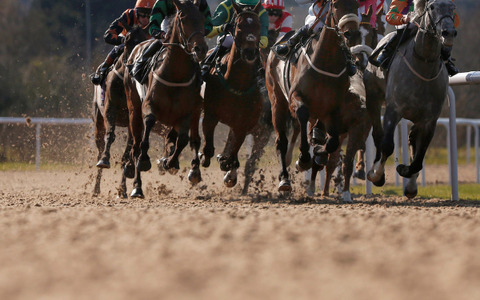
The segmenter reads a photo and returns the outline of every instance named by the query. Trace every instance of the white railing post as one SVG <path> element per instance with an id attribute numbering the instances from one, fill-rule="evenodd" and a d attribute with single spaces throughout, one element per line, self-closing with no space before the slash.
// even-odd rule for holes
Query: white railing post
<path id="1" fill-rule="evenodd" d="M 468 165 L 470 162 L 471 138 L 471 131 L 472 127 L 471 125 L 467 125 L 466 130 L 466 164 Z"/>
<path id="2" fill-rule="evenodd" d="M 457 147 L 456 124 L 456 106 L 455 108 L 456 101 L 454 93 L 451 87 L 448 87 L 449 112 L 449 137 L 450 149 L 449 154 L 450 160 L 451 172 L 452 200 L 459 200 L 458 187 L 458 175 L 457 152 Z"/>
<path id="3" fill-rule="evenodd" d="M 39 169 L 40 171 L 41 156 L 40 158 L 41 146 L 41 124 L 37 123 L 39 124 L 36 124 L 36 136 L 35 134 L 36 142 L 36 155 L 35 164 L 37 172 Z"/>

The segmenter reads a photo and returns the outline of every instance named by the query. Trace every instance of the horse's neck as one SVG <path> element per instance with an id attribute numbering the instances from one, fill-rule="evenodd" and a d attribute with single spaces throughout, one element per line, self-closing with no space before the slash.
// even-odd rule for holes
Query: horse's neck
<path id="1" fill-rule="evenodd" d="M 257 64 L 250 64 L 243 61 L 240 56 L 240 51 L 236 47 L 235 43 L 233 43 L 228 59 L 227 65 L 227 69 L 225 75 L 225 79 L 232 81 L 238 81 L 243 82 L 247 78 L 251 78 L 255 76 L 246 76 L 243 74 L 256 74 L 255 65 Z"/>
<path id="2" fill-rule="evenodd" d="M 436 59 L 440 57 L 441 45 L 439 38 L 434 35 L 430 34 L 423 30 L 419 29 L 415 37 L 415 52 L 419 55 L 426 60 L 431 61 Z M 422 25 L 425 25 L 423 21 L 422 20 Z"/>
<path id="3" fill-rule="evenodd" d="M 342 61 L 345 65 L 345 58 L 343 54 L 341 49 L 339 37 L 334 29 L 328 28 L 325 26 L 322 30 L 321 34 L 317 42 L 313 41 L 312 44 L 314 51 L 311 57 L 313 63 L 317 66 L 325 65 L 326 62 L 330 66 L 333 62 L 337 62 Z"/>
<path id="4" fill-rule="evenodd" d="M 161 66 L 163 72 L 175 73 L 176 77 L 190 76 L 194 70 L 194 65 L 192 62 L 192 60 L 185 50 L 180 46 L 181 42 L 178 34 L 175 29 L 172 33 L 172 36 L 168 43 L 174 44 L 172 45 L 168 45 L 167 48 L 164 61 Z"/>

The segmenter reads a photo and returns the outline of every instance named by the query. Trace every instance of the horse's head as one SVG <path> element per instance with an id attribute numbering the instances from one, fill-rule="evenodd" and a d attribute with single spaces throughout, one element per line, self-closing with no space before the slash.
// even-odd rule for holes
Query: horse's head
<path id="1" fill-rule="evenodd" d="M 171 42 L 179 42 L 181 45 L 188 54 L 192 55 L 195 61 L 199 62 L 205 58 L 208 48 L 204 37 L 205 33 L 204 26 L 204 17 L 199 8 L 199 0 L 190 1 L 188 0 L 173 0 L 173 4 L 176 6 L 177 12 L 172 30 Z"/>
<path id="2" fill-rule="evenodd" d="M 359 30 L 359 24 L 358 11 L 359 5 L 357 0 L 330 0 L 331 2 L 330 12 L 333 17 L 333 21 L 335 24 L 330 24 L 331 27 L 336 24 L 345 37 L 349 46 L 352 46 L 360 43 L 361 36 Z"/>
<path id="3" fill-rule="evenodd" d="M 454 26 L 454 14 L 455 6 L 452 0 L 415 0 L 415 8 L 418 16 L 423 16 L 420 26 L 429 33 L 437 36 L 443 45 L 449 47 L 453 46 L 453 42 L 457 34 L 457 32 Z"/>
<path id="4" fill-rule="evenodd" d="M 125 41 L 124 43 L 126 48 L 130 51 L 138 44 L 146 40 L 147 38 L 147 34 L 143 28 L 141 26 L 135 25 L 128 31 L 125 37 Z"/>
<path id="5" fill-rule="evenodd" d="M 262 7 L 260 0 L 253 9 L 249 8 L 245 8 L 243 9 L 233 1 L 231 2 L 236 14 L 235 23 L 234 39 L 235 47 L 240 50 L 241 59 L 249 63 L 254 63 L 258 57 L 260 37 L 260 21 L 258 13 Z"/>

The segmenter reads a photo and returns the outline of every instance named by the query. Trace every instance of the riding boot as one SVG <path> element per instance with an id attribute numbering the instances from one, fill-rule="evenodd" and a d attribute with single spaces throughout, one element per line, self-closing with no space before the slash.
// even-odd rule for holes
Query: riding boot
<path id="1" fill-rule="evenodd" d="M 277 45 L 275 49 L 275 51 L 278 55 L 282 57 L 286 57 L 290 52 L 292 48 L 293 48 L 300 42 L 309 36 L 310 32 L 309 30 L 309 26 L 305 25 L 304 25 L 293 35 L 290 38 L 286 43 Z"/>
<path id="2" fill-rule="evenodd" d="M 131 69 L 130 73 L 138 82 L 143 83 L 146 73 L 145 67 L 150 58 L 154 56 L 154 54 L 158 52 L 161 48 L 163 44 L 162 44 L 161 40 L 157 39 L 153 42 L 153 43 L 149 45 L 140 58 L 134 62 L 133 68 Z"/>
<path id="3" fill-rule="evenodd" d="M 389 65 L 394 52 L 397 45 L 397 43 L 399 39 L 399 33 L 397 32 L 385 45 L 381 52 L 378 55 L 377 59 L 375 60 L 376 59 L 369 60 L 372 64 L 383 69 L 386 69 Z"/>
<path id="4" fill-rule="evenodd" d="M 90 75 L 90 79 L 93 84 L 95 85 L 99 85 L 104 79 L 108 69 L 113 63 L 114 59 L 109 55 L 108 55 L 105 61 L 97 68 L 96 72 Z"/>
<path id="5" fill-rule="evenodd" d="M 201 67 L 201 74 L 202 78 L 205 78 L 209 73 L 212 67 L 213 63 L 217 57 L 220 58 L 225 54 L 228 48 L 222 45 L 217 45 L 214 49 L 204 60 Z"/>
<path id="6" fill-rule="evenodd" d="M 354 60 L 354 58 L 350 50 L 345 46 L 342 47 L 342 48 L 346 61 L 346 71 L 349 76 L 353 76 L 356 74 L 357 70 Z"/>
<path id="7" fill-rule="evenodd" d="M 452 48 L 450 47 L 442 47 L 441 52 L 441 57 L 445 64 L 449 76 L 453 76 L 457 74 L 459 71 L 454 64 L 452 59 L 451 56 L 451 52 Z"/>

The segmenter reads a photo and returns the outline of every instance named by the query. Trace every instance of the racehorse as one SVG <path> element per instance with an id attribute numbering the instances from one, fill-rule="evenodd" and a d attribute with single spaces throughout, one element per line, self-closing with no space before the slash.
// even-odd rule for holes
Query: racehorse
<path id="1" fill-rule="evenodd" d="M 167 43 L 164 43 L 166 49 L 157 58 L 157 63 L 148 74 L 148 88 L 142 104 L 138 98 L 140 94 L 133 92 L 135 88 L 130 77 L 126 82 L 129 98 L 130 125 L 134 139 L 131 155 L 136 160 L 135 167 L 134 188 L 130 197 L 145 197 L 142 190 L 141 171 L 148 171 L 152 166 L 148 154 L 150 133 L 157 120 L 162 124 L 173 129 L 169 134 L 168 138 L 174 146 L 166 158 L 161 159 L 160 166 L 172 173 L 176 173 L 179 169 L 179 156 L 181 152 L 189 142 L 195 153 L 192 162 L 192 168 L 188 177 L 191 183 L 195 184 L 201 181 L 198 152 L 200 145 L 200 136 L 198 130 L 202 101 L 200 94 L 200 82 L 199 63 L 205 56 L 208 48 L 204 36 L 204 16 L 199 10 L 197 1 L 192 2 L 187 0 L 173 0 L 176 11 L 170 30 L 170 37 Z M 129 62 L 136 56 L 132 53 Z"/>
<path id="2" fill-rule="evenodd" d="M 358 4 L 357 0 L 328 0 L 329 9 L 324 28 L 312 40 L 310 46 L 301 48 L 302 52 L 296 64 L 284 63 L 272 53 L 270 53 L 266 69 L 266 83 L 272 107 L 272 119 L 277 136 L 276 143 L 277 150 L 280 154 L 282 168 L 279 178 L 280 182 L 278 190 L 282 192 L 291 192 L 291 185 L 287 169 L 286 156 L 288 141 L 286 134 L 286 124 L 289 113 L 299 122 L 301 138 L 300 155 L 296 165 L 299 171 L 307 170 L 312 166 L 312 161 L 309 151 L 310 147 L 307 136 L 307 123 L 315 124 L 318 120 L 324 125 L 329 136 L 324 150 L 329 153 L 333 152 L 339 147 L 341 108 L 348 90 L 349 82 L 349 77 L 346 71 L 347 61 L 345 55 L 346 37 L 357 37 L 359 21 L 357 16 Z M 290 65 L 290 71 L 284 70 Z M 291 88 L 287 89 L 290 82 Z"/>
<path id="3" fill-rule="evenodd" d="M 338 191 L 342 194 L 342 200 L 348 203 L 352 202 L 351 195 L 349 190 L 350 184 L 350 179 L 352 175 L 355 152 L 357 152 L 357 162 L 353 176 L 361 179 L 365 179 L 365 167 L 364 158 L 365 142 L 371 128 L 371 121 L 366 109 L 365 99 L 366 95 L 365 88 L 363 82 L 363 73 L 368 63 L 368 58 L 371 54 L 377 43 L 379 34 L 376 28 L 371 26 L 371 18 L 376 12 L 377 28 L 383 14 L 383 5 L 378 11 L 374 11 L 371 5 L 366 12 L 361 14 L 360 26 L 361 38 L 361 44 L 351 47 L 352 54 L 356 57 L 356 62 L 358 70 L 357 74 L 351 77 L 349 91 L 347 95 L 345 105 L 342 109 L 342 124 L 348 127 L 348 131 L 340 136 L 340 145 L 343 143 L 344 139 L 348 137 L 347 145 L 345 155 L 341 156 L 341 148 L 339 148 L 328 156 L 328 161 L 326 165 L 326 175 L 325 182 L 321 196 L 329 196 L 329 188 L 333 173 L 337 167 L 341 167 L 334 180 Z M 307 186 L 307 194 L 313 197 L 315 190 L 315 185 L 317 172 L 325 166 L 317 164 L 315 159 L 313 162 L 311 177 Z"/>
<path id="4" fill-rule="evenodd" d="M 262 108 L 262 99 L 257 82 L 257 71 L 260 65 L 259 58 L 260 24 L 259 12 L 262 5 L 260 0 L 254 8 L 241 8 L 232 0 L 235 16 L 233 39 L 234 41 L 229 53 L 223 58 L 221 64 L 217 64 L 205 80 L 203 132 L 205 139 L 202 156 L 202 165 L 207 168 L 214 153 L 214 130 L 219 121 L 230 127 L 229 135 L 224 150 L 218 157 L 221 170 L 227 172 L 224 178 L 224 184 L 228 187 L 234 187 L 237 181 L 237 168 L 239 167 L 238 152 L 245 139 L 246 135 L 251 131 L 258 122 Z"/>
<path id="5" fill-rule="evenodd" d="M 386 80 L 374 67 L 368 68 L 364 78 L 367 89 L 367 105 L 375 115 L 373 126 L 374 142 L 377 150 L 374 164 L 366 177 L 379 187 L 385 183 L 384 165 L 387 159 L 392 153 L 394 149 L 394 131 L 401 118 L 409 119 L 413 124 L 409 134 L 409 144 L 412 151 L 410 165 L 399 164 L 396 171 L 402 176 L 409 179 L 404 189 L 404 195 L 411 199 L 417 195 L 417 186 L 416 179 L 420 170 L 427 150 L 435 131 L 437 120 L 440 114 L 447 93 L 448 83 L 448 75 L 440 56 L 442 46 L 451 47 L 457 34 L 454 24 L 454 3 L 450 0 L 414 0 L 415 14 L 414 22 L 419 22 L 415 37 L 400 45 L 396 54 L 391 63 Z M 383 133 L 380 124 L 380 100 L 384 94 L 386 108 L 383 121 Z M 388 35 L 380 44 L 390 37 Z M 385 93 L 381 94 L 383 85 Z M 368 91 L 371 85 L 372 91 Z"/>
<path id="6" fill-rule="evenodd" d="M 98 151 L 97 173 L 94 190 L 94 195 L 100 194 L 100 185 L 103 168 L 110 168 L 110 148 L 115 139 L 115 126 L 128 127 L 129 121 L 127 104 L 123 80 L 123 76 L 125 69 L 125 63 L 129 55 L 135 46 L 148 38 L 145 32 L 140 26 L 135 26 L 129 29 L 125 37 L 125 44 L 124 51 L 105 78 L 104 88 L 99 85 L 95 85 L 94 92 L 94 112 L 93 117 L 95 129 L 95 140 Z M 121 160 L 122 168 L 126 165 L 129 159 L 129 154 L 132 144 L 132 135 L 128 129 L 127 145 Z M 122 177 L 120 185 L 118 189 L 119 195 L 118 196 L 126 198 L 126 176 L 122 173 Z"/>

